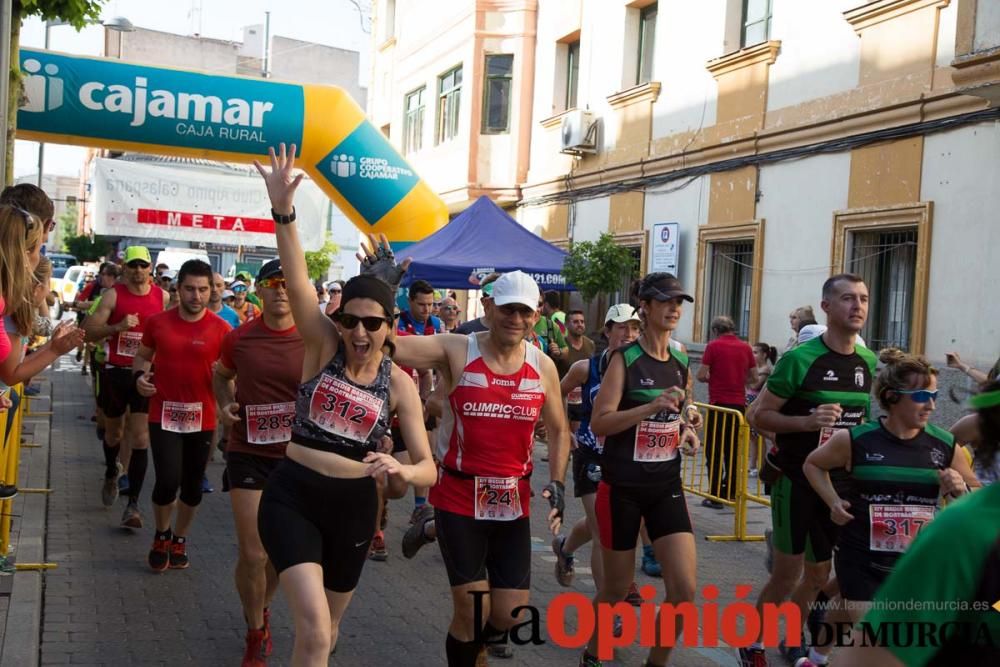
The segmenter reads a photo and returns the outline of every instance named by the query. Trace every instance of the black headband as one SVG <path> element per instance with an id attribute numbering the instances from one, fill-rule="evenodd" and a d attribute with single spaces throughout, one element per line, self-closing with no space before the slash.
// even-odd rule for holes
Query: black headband
<path id="1" fill-rule="evenodd" d="M 395 300 L 393 289 L 385 282 L 372 276 L 364 275 L 359 275 L 347 281 L 342 290 L 341 311 L 347 303 L 356 298 L 367 298 L 378 302 L 383 308 L 387 318 L 391 321 L 393 315 Z"/>

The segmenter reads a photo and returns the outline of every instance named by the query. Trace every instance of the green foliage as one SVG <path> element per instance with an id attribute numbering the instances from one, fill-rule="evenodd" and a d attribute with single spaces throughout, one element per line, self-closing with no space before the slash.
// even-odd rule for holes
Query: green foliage
<path id="1" fill-rule="evenodd" d="M 323 246 L 318 251 L 306 251 L 304 252 L 309 278 L 315 281 L 326 277 L 334 256 L 339 252 L 339 246 L 332 241 L 326 238 Z"/>
<path id="2" fill-rule="evenodd" d="M 14 0 L 13 7 L 14 16 L 22 19 L 32 16 L 38 16 L 44 20 L 51 20 L 60 19 L 66 21 L 79 31 L 89 23 L 99 22 L 100 18 L 101 7 L 106 0 Z"/>
<path id="3" fill-rule="evenodd" d="M 112 247 L 105 237 L 97 236 L 93 240 L 88 236 L 79 236 L 75 235 L 64 237 L 64 246 L 67 252 L 76 257 L 78 261 L 82 262 L 89 261 L 99 261 L 102 257 L 105 258 L 109 257 L 112 251 Z"/>
<path id="4" fill-rule="evenodd" d="M 634 277 L 637 267 L 633 256 L 629 249 L 617 244 L 611 234 L 604 232 L 596 242 L 585 241 L 574 243 L 563 266 L 562 275 L 578 290 L 585 301 L 590 301 L 600 294 L 609 294 L 618 290 L 625 279 Z"/>

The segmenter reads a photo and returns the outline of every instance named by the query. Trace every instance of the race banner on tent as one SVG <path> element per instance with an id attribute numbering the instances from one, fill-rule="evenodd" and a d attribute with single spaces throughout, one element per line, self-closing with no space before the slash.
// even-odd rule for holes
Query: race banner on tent
<path id="1" fill-rule="evenodd" d="M 256 174 L 227 173 L 197 168 L 98 158 L 94 160 L 91 195 L 93 232 L 97 234 L 130 237 L 152 238 L 232 245 L 251 245 L 275 248 L 276 244 L 269 200 L 262 179 Z M 323 233 L 328 214 L 328 200 L 314 183 L 306 179 L 298 190 L 296 201 L 299 235 L 305 250 L 318 250 L 323 244 Z"/>

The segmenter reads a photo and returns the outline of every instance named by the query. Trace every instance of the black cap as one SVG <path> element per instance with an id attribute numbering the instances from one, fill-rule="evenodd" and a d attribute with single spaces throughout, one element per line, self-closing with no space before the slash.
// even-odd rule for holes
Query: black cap
<path id="1" fill-rule="evenodd" d="M 693 297 L 685 292 L 679 280 L 670 273 L 661 273 L 648 276 L 640 286 L 639 298 L 645 300 L 669 301 L 677 298 L 681 298 L 689 302 L 694 302 Z"/>
<path id="2" fill-rule="evenodd" d="M 278 275 L 283 273 L 280 260 L 278 257 L 263 264 L 259 270 L 256 278 L 256 282 Z"/>

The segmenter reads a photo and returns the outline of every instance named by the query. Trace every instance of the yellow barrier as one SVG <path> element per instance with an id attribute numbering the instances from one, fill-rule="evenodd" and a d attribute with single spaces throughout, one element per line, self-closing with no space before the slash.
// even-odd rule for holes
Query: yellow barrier
<path id="1" fill-rule="evenodd" d="M 756 450 L 755 461 L 761 461 L 764 454 L 764 440 L 758 436 L 751 438 L 751 429 L 741 411 L 702 403 L 694 403 L 703 416 L 703 427 L 700 433 L 702 447 L 697 455 L 685 457 L 682 461 L 682 482 L 686 492 L 720 503 L 734 510 L 732 534 L 706 536 L 710 541 L 761 541 L 763 535 L 747 535 L 747 503 L 752 502 L 769 505 L 769 500 L 762 495 L 762 483 L 754 476 L 754 487 L 751 492 L 748 472 L 751 458 L 750 454 L 751 444 Z"/>
<path id="2" fill-rule="evenodd" d="M 10 431 L 3 443 L 2 451 L 0 451 L 0 469 L 4 483 L 16 486 L 17 482 L 24 402 L 22 385 L 18 384 L 12 387 L 12 391 L 16 391 L 22 398 L 15 411 Z M 13 503 L 13 498 L 0 502 L 0 557 L 5 557 L 9 553 L 11 522 Z M 0 415 L 0 424 L 6 425 L 7 413 L 3 411 Z"/>

